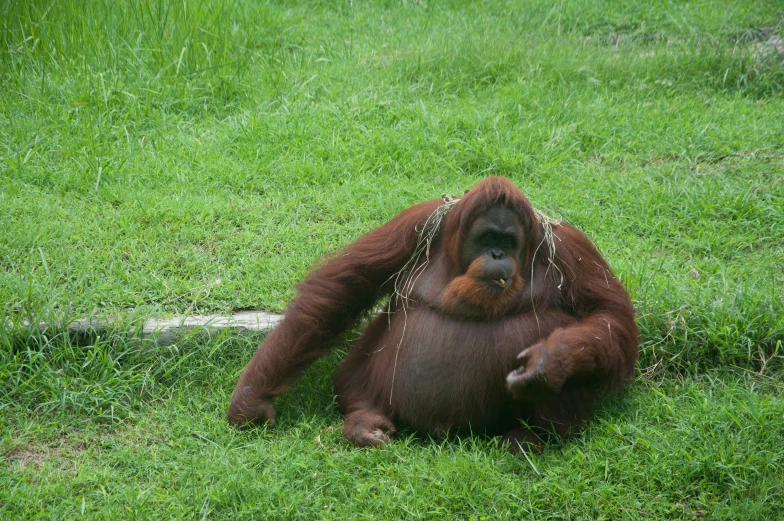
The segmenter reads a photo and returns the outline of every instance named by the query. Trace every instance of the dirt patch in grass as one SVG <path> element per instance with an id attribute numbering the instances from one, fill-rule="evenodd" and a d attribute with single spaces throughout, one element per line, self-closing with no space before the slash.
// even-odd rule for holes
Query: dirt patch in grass
<path id="1" fill-rule="evenodd" d="M 73 461 L 74 458 L 87 449 L 87 445 L 82 441 L 76 441 L 64 433 L 59 439 L 46 443 L 38 443 L 30 442 L 15 447 L 2 454 L 3 464 L 21 469 L 33 468 L 38 469 L 43 468 L 49 462 L 54 462 L 58 467 L 67 461 Z"/>

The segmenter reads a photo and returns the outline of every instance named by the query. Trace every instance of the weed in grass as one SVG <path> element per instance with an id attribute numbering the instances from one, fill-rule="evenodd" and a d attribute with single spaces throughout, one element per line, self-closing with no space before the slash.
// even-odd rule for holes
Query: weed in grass
<path id="1" fill-rule="evenodd" d="M 781 348 L 784 337 L 784 75 L 779 47 L 784 11 L 779 3 L 531 2 L 248 2 L 243 0 L 99 2 L 37 0 L 0 4 L 0 349 L 0 518 L 65 517 L 336 517 L 623 519 L 666 518 L 773 519 L 783 510 Z M 228 393 L 255 342 L 226 336 L 190 339 L 168 350 L 142 347 L 125 331 L 146 316 L 259 308 L 281 311 L 312 262 L 421 199 L 459 193 L 489 172 L 507 175 L 547 214 L 573 222 L 595 241 L 634 297 L 642 337 L 641 378 L 629 393 L 605 407 L 584 436 L 527 459 L 508 456 L 482 438 L 431 440 L 403 437 L 383 451 L 354 451 L 342 441 L 329 378 L 340 354 L 316 366 L 280 404 L 276 429 L 229 430 L 224 419 Z M 63 333 L 18 325 L 61 322 L 82 316 L 119 319 L 116 331 L 76 348 Z"/>

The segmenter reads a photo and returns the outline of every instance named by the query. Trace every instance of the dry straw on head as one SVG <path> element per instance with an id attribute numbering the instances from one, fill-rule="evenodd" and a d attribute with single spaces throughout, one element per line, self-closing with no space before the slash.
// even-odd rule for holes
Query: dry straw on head
<path id="1" fill-rule="evenodd" d="M 538 222 L 542 225 L 543 231 L 543 235 L 542 240 L 537 247 L 537 253 L 541 244 L 546 244 L 548 248 L 548 272 L 551 266 L 560 274 L 560 280 L 558 286 L 559 290 L 561 288 L 563 281 L 563 274 L 558 266 L 554 262 L 556 254 L 555 239 L 558 237 L 554 235 L 553 226 L 557 226 L 561 224 L 561 220 L 553 219 L 546 215 L 538 209 L 534 209 L 534 213 Z M 533 273 L 533 261 L 532 263 L 532 275 Z M 536 256 L 536 251 L 534 257 Z"/>
<path id="2" fill-rule="evenodd" d="M 417 225 L 416 229 L 418 237 L 416 246 L 411 256 L 404 266 L 394 276 L 393 296 L 390 300 L 388 310 L 392 311 L 393 304 L 398 304 L 404 310 L 410 299 L 410 295 L 416 281 L 429 264 L 429 258 L 432 242 L 439 232 L 442 221 L 453 206 L 462 199 L 443 194 L 442 198 L 444 202 L 435 209 L 421 225 Z M 548 249 L 548 271 L 551 266 L 561 274 L 561 283 L 563 279 L 563 275 L 555 263 L 556 248 L 555 241 L 556 237 L 553 232 L 553 227 L 561 224 L 560 220 L 551 218 L 535 208 L 534 213 L 537 220 L 542 226 L 544 234 L 541 241 L 536 250 L 537 253 L 542 244 L 546 244 Z"/>
<path id="3" fill-rule="evenodd" d="M 429 263 L 430 248 L 434 239 L 439 234 L 441 222 L 448 212 L 460 199 L 444 194 L 441 199 L 445 202 L 436 208 L 421 225 L 417 225 L 416 230 L 418 237 L 416 246 L 411 256 L 404 266 L 394 276 L 394 283 L 393 296 L 390 300 L 389 308 L 391 312 L 393 302 L 399 304 L 405 309 L 410 294 L 417 279 L 424 271 Z M 424 254 L 424 260 L 420 265 L 419 263 Z"/>

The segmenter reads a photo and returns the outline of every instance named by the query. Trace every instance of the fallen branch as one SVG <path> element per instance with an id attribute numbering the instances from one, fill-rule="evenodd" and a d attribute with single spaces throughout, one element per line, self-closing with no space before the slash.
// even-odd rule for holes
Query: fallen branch
<path id="1" fill-rule="evenodd" d="M 272 329 L 282 320 L 283 315 L 252 311 L 242 311 L 228 316 L 214 315 L 176 317 L 171 319 L 150 319 L 140 326 L 131 327 L 129 334 L 142 340 L 148 340 L 152 343 L 163 346 L 174 344 L 187 335 L 200 330 L 207 332 L 231 328 L 240 333 L 244 331 L 253 331 L 260 332 Z M 80 319 L 72 322 L 65 326 L 73 342 L 78 345 L 83 345 L 92 343 L 96 337 L 105 335 L 112 331 L 116 331 L 117 327 L 112 320 L 96 319 Z M 61 325 L 52 326 L 46 323 L 40 323 L 39 328 L 43 330 L 52 329 L 62 329 Z"/>

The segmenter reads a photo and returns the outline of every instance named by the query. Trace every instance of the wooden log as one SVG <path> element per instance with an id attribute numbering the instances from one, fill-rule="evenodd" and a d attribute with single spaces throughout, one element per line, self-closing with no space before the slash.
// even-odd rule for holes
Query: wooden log
<path id="1" fill-rule="evenodd" d="M 185 336 L 200 332 L 211 334 L 230 327 L 239 334 L 246 332 L 262 332 L 272 329 L 282 320 L 283 316 L 259 311 L 243 311 L 226 316 L 221 315 L 183 316 L 170 319 L 150 319 L 140 326 L 133 327 L 127 332 L 131 337 L 140 339 L 146 343 L 155 344 L 162 346 L 171 345 L 177 342 Z M 103 336 L 112 331 L 116 331 L 117 327 L 112 320 L 98 319 L 78 319 L 65 326 L 73 342 L 78 345 L 89 345 L 99 336 Z M 59 325 L 53 327 L 45 323 L 40 323 L 39 328 L 43 330 L 50 329 L 62 329 Z"/>

